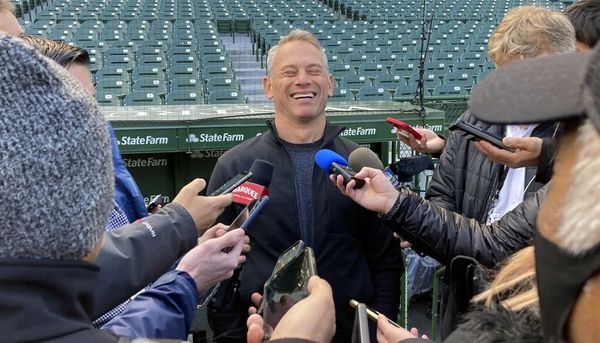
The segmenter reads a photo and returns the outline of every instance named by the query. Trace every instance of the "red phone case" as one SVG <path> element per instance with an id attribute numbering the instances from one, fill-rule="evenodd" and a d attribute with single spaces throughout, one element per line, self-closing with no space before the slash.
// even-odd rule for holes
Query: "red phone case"
<path id="1" fill-rule="evenodd" d="M 415 139 L 420 140 L 422 137 L 422 135 L 409 125 L 404 122 L 403 122 L 391 117 L 389 117 L 385 120 L 389 123 L 394 126 L 399 130 L 405 131 L 414 136 Z"/>

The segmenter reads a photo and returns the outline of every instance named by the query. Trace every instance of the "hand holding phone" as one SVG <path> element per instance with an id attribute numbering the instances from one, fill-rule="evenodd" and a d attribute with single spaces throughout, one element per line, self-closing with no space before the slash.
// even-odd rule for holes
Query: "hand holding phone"
<path id="1" fill-rule="evenodd" d="M 372 320 L 376 322 L 377 322 L 379 314 L 379 312 L 367 306 L 366 308 L 367 316 Z M 353 299 L 350 300 L 350 304 L 354 309 L 358 309 L 359 302 Z M 388 323 L 396 327 L 402 327 L 397 323 L 388 318 Z"/>
<path id="2" fill-rule="evenodd" d="M 398 131 L 401 134 L 408 138 L 408 135 L 412 135 L 416 140 L 420 140 L 423 136 L 412 127 L 406 123 L 391 117 L 387 117 L 386 121 L 395 127 Z"/>
<path id="3" fill-rule="evenodd" d="M 163 198 L 161 194 L 158 194 L 149 202 L 147 206 L 147 210 L 149 213 L 153 213 L 153 212 L 156 208 L 157 207 L 162 204 L 163 200 Z"/>
<path id="4" fill-rule="evenodd" d="M 492 133 L 485 131 L 481 128 L 475 125 L 468 122 L 461 121 L 457 121 L 448 128 L 452 131 L 456 130 L 460 130 L 465 132 L 472 136 L 472 138 L 475 138 L 483 140 L 501 149 L 513 152 L 515 150 L 506 146 L 502 142 L 503 136 L 502 138 Z"/>

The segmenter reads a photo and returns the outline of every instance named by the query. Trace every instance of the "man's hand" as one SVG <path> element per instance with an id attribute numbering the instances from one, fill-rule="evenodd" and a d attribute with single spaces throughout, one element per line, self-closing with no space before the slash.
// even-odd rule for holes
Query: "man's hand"
<path id="1" fill-rule="evenodd" d="M 197 195 L 206 187 L 206 182 L 202 179 L 196 179 L 191 182 L 182 188 L 173 201 L 174 203 L 178 203 L 186 209 L 192 217 L 196 226 L 197 231 L 201 236 L 205 230 L 213 224 L 218 216 L 223 212 L 224 208 L 230 205 L 232 201 L 232 195 L 230 194 L 210 197 Z"/>
<path id="2" fill-rule="evenodd" d="M 330 179 L 337 186 L 339 190 L 361 206 L 370 210 L 382 213 L 387 213 L 393 206 L 398 196 L 398 192 L 391 183 L 382 171 L 376 169 L 365 167 L 355 175 L 355 179 L 361 179 L 365 180 L 365 185 L 359 189 L 354 189 L 356 181 L 351 180 L 345 187 L 343 183 L 343 177 L 339 175 L 330 175 Z"/>
<path id="3" fill-rule="evenodd" d="M 206 241 L 213 238 L 220 237 L 226 233 L 229 227 L 229 226 L 219 223 L 205 231 L 204 233 L 198 241 L 198 244 L 201 244 Z M 246 262 L 246 255 L 251 249 L 249 236 L 245 235 L 244 236 L 242 250 L 238 260 L 238 265 L 236 269 L 240 268 L 242 264 Z"/>
<path id="4" fill-rule="evenodd" d="M 198 290 L 201 292 L 208 289 L 221 281 L 229 278 L 233 275 L 233 271 L 237 266 L 244 242 L 244 231 L 241 229 L 238 229 L 225 233 L 221 236 L 203 241 L 183 257 L 176 269 L 187 272 L 195 280 Z M 226 248 L 232 248 L 227 252 L 222 252 Z M 214 231 L 223 229 L 216 226 Z"/>
<path id="5" fill-rule="evenodd" d="M 379 314 L 377 322 L 377 341 L 380 343 L 396 343 L 408 339 L 415 338 L 419 338 L 419 333 L 417 329 L 413 328 L 409 331 L 401 327 L 396 327 L 389 323 L 387 318 L 383 314 Z M 427 340 L 429 338 L 425 335 L 420 337 Z"/>
<path id="6" fill-rule="evenodd" d="M 488 142 L 480 140 L 474 143 L 474 146 L 483 154 L 496 163 L 502 164 L 511 168 L 530 167 L 536 167 L 538 164 L 538 160 L 542 147 L 542 139 L 537 137 L 505 137 L 502 141 L 507 147 L 517 149 L 513 152 L 498 148 Z"/>
<path id="7" fill-rule="evenodd" d="M 309 279 L 308 288 L 309 296 L 295 304 L 281 319 L 271 335 L 271 339 L 290 338 L 298 338 L 318 342 L 330 342 L 335 332 L 335 310 L 333 300 L 332 290 L 329 284 L 318 276 L 314 276 Z M 257 343 L 261 342 L 264 336 L 264 331 L 263 327 L 264 323 L 263 318 L 257 314 L 255 308 L 249 308 L 250 317 L 247 322 L 247 339 L 249 343 Z M 254 293 L 251 300 L 257 305 L 260 301 L 260 295 Z"/>
<path id="8" fill-rule="evenodd" d="M 400 130 L 396 133 L 398 140 L 409 146 L 414 150 L 421 153 L 441 153 L 445 147 L 446 141 L 440 137 L 434 132 L 432 130 L 415 128 L 416 131 L 420 133 L 422 137 L 420 140 L 416 140 L 414 136 L 408 133 L 408 138 L 399 132 Z"/>

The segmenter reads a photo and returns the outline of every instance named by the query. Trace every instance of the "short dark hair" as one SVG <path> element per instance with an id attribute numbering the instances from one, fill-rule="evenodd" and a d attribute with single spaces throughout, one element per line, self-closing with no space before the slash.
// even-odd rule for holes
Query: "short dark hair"
<path id="1" fill-rule="evenodd" d="M 577 40 L 587 45 L 591 48 L 594 47 L 600 38 L 600 1 L 596 0 L 579 0 L 572 4 L 565 10 L 565 14 L 574 26 Z"/>
<path id="2" fill-rule="evenodd" d="M 89 53 L 84 49 L 74 46 L 73 46 L 61 41 L 57 41 L 34 35 L 23 35 L 21 38 L 28 44 L 36 49 L 43 55 L 53 60 L 62 66 L 67 67 L 73 64 L 77 64 L 86 65 L 90 64 L 90 60 Z"/>

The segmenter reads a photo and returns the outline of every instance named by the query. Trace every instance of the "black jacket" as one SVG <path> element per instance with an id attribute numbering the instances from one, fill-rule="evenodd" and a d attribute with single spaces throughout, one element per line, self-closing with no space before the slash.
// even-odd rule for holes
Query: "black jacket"
<path id="1" fill-rule="evenodd" d="M 241 171 L 248 170 L 255 159 L 264 159 L 274 164 L 272 181 L 269 187 L 270 201 L 248 230 L 252 249 L 241 272 L 239 293 L 236 297 L 239 304 L 233 309 L 220 302 L 229 286 L 222 284 L 218 298 L 209 308 L 209 320 L 217 335 L 232 327 L 230 318 L 225 319 L 223 313 L 237 311 L 238 327 L 243 326 L 245 335 L 245 320 L 250 302 L 250 295 L 254 292 L 262 292 L 263 285 L 269 276 L 279 255 L 294 243 L 303 238 L 299 228 L 297 192 L 312 191 L 313 247 L 317 262 L 317 273 L 332 285 L 336 308 L 337 338 L 343 341 L 349 341 L 355 311 L 348 305 L 351 298 L 366 303 L 394 319 L 397 314 L 400 291 L 400 277 L 403 270 L 403 264 L 397 240 L 393 239 L 391 230 L 381 224 L 375 213 L 364 209 L 342 194 L 328 178 L 327 174 L 315 166 L 313 173 L 313 190 L 296 190 L 290 157 L 276 134 L 274 124 L 268 121 L 268 131 L 237 146 L 222 156 L 217 163 L 207 189 L 209 193 Z M 330 148 L 346 158 L 358 145 L 338 136 L 344 128 L 326 124 L 321 148 Z M 227 212 L 218 220 L 224 223 L 230 223 L 235 213 Z"/>
<path id="2" fill-rule="evenodd" d="M 0 332 L 2 332 L 2 342 L 29 342 L 33 341 L 56 342 L 118 342 L 118 337 L 93 329 L 89 317 L 94 302 L 92 292 L 96 285 L 98 267 L 86 262 L 35 260 L 0 259 Z"/>
<path id="3" fill-rule="evenodd" d="M 106 343 L 131 343 L 130 339 L 113 335 L 105 331 L 94 329 L 91 323 L 90 316 L 95 301 L 93 291 L 98 281 L 99 269 L 96 265 L 82 261 L 69 261 L 26 259 L 14 259 L 0 258 L 0 330 L 2 343 L 23 342 L 42 342 L 79 343 L 83 342 Z M 150 342 L 179 342 L 172 340 L 144 340 Z"/>
<path id="4" fill-rule="evenodd" d="M 412 243 L 414 249 L 432 257 L 446 265 L 456 256 L 461 255 L 472 257 L 486 267 L 492 267 L 522 248 L 531 245 L 538 211 L 541 204 L 546 197 L 548 185 L 546 185 L 515 208 L 506 214 L 497 222 L 487 225 L 437 206 L 433 202 L 425 200 L 409 190 L 402 189 L 394 206 L 383 218 L 390 227 L 402 237 Z"/>
<path id="5" fill-rule="evenodd" d="M 476 149 L 470 140 L 465 138 L 461 131 L 457 130 L 450 134 L 436 170 L 427 190 L 426 198 L 435 204 L 451 211 L 456 212 L 475 219 L 480 222 L 485 222 L 490 211 L 493 194 L 498 190 L 501 173 L 503 172 L 504 166 L 490 160 Z M 504 136 L 505 125 L 492 125 L 477 121 L 467 110 L 458 120 L 472 123 L 491 133 Z M 535 179 L 537 168 L 527 168 L 525 179 L 525 198 L 529 197 L 544 184 Z M 550 137 L 554 135 L 556 130 L 556 124 L 548 123 L 541 123 L 533 131 L 531 137 Z"/>

